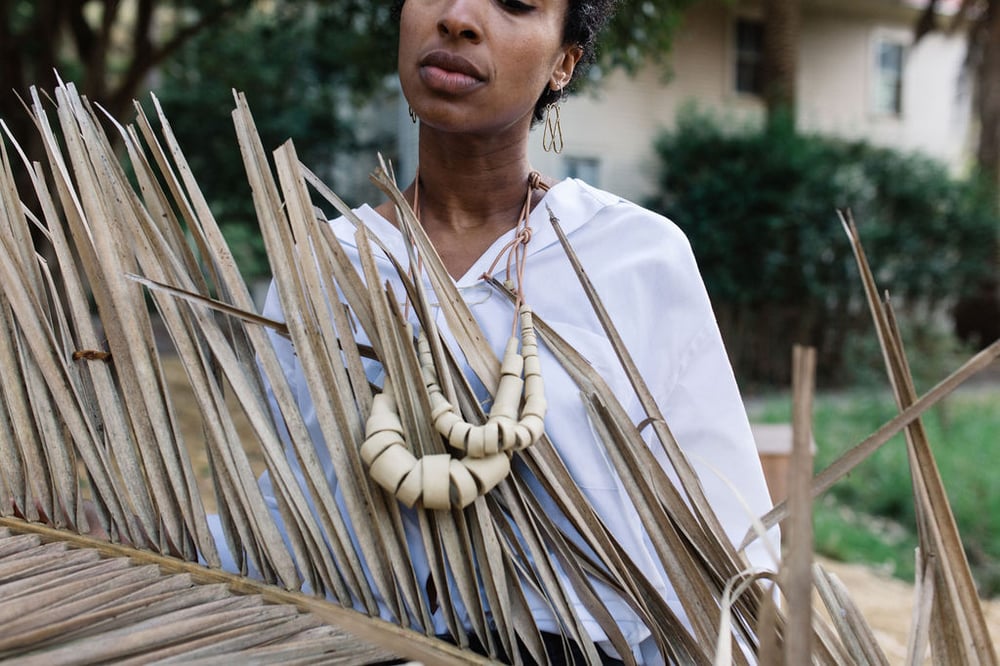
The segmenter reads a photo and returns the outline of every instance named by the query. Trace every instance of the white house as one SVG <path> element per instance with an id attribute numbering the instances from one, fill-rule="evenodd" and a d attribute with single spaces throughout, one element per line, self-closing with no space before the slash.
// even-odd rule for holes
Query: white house
<path id="1" fill-rule="evenodd" d="M 933 33 L 913 46 L 913 27 L 924 0 L 802 0 L 798 82 L 798 121 L 800 129 L 869 140 L 881 145 L 925 152 L 948 163 L 958 173 L 969 159 L 970 97 L 960 78 L 965 51 L 964 36 Z M 567 100 L 561 114 L 566 146 L 561 155 L 546 154 L 541 147 L 541 127 L 537 128 L 531 159 L 535 167 L 554 176 L 579 175 L 596 185 L 637 201 L 652 193 L 657 166 L 652 143 L 662 130 L 672 127 L 678 108 L 691 103 L 740 123 L 762 118 L 763 104 L 755 90 L 761 45 L 761 11 L 756 1 L 701 0 L 686 16 L 668 58 L 671 75 L 665 79 L 663 66 L 650 65 L 633 78 L 619 71 L 611 72 L 595 90 Z M 408 180 L 415 165 L 415 130 L 402 103 L 395 113 L 399 129 L 398 172 L 401 183 Z"/>

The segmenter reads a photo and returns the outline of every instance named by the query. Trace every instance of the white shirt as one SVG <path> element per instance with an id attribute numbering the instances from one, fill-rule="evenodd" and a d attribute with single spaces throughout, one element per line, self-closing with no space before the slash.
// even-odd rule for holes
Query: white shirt
<path id="1" fill-rule="evenodd" d="M 546 205 L 555 214 L 664 414 L 671 431 L 699 474 L 705 493 L 730 539 L 736 543 L 747 532 L 752 516 L 762 516 L 771 506 L 746 415 L 706 292 L 687 239 L 675 225 L 663 217 L 579 181 L 569 179 L 554 185 L 528 219 L 534 233 L 527 249 L 524 283 L 525 300 L 535 312 L 581 353 L 603 377 L 637 424 L 646 417 L 550 224 Z M 683 614 L 631 502 L 602 446 L 595 438 L 576 386 L 543 344 L 539 346 L 548 407 L 544 429 L 582 491 L 623 548 L 682 618 Z M 514 231 L 498 239 L 455 283 L 499 359 L 511 331 L 513 305 L 480 279 Z M 597 588 L 629 643 L 637 648 L 650 633 L 629 607 L 607 588 Z M 318 431 L 296 358 L 289 343 L 278 340 L 275 346 L 314 437 Z M 406 251 L 399 230 L 366 205 L 355 212 L 405 265 Z M 341 217 L 330 224 L 352 259 L 357 260 L 353 226 Z M 547 605 L 526 589 L 534 617 L 542 630 L 557 631 Z M 429 574 L 417 531 L 409 531 L 411 550 L 418 551 L 413 564 L 419 580 Z M 578 600 L 575 608 L 595 642 L 607 637 Z M 401 296 L 394 269 L 375 249 L 380 271 Z M 264 309 L 264 316 L 284 319 L 273 288 Z M 748 554 L 753 564 L 773 568 L 762 547 Z M 326 475 L 335 486 L 337 474 L 325 456 Z M 266 497 L 274 505 L 267 475 L 260 481 Z M 500 262 L 493 275 L 503 281 L 506 262 Z M 435 308 L 438 325 L 449 339 L 440 309 Z M 657 444 L 652 446 L 666 469 L 670 467 Z M 446 629 L 438 614 L 436 632 Z"/>

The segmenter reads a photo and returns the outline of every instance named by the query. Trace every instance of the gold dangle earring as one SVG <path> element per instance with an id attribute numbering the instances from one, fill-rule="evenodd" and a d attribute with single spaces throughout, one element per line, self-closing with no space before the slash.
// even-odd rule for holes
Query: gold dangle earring
<path id="1" fill-rule="evenodd" d="M 564 145 L 561 123 L 560 110 L 560 105 L 563 99 L 562 88 L 556 89 L 559 94 L 558 99 L 548 104 L 545 108 L 543 138 L 543 149 L 547 152 L 552 152 L 559 154 L 562 152 Z"/>

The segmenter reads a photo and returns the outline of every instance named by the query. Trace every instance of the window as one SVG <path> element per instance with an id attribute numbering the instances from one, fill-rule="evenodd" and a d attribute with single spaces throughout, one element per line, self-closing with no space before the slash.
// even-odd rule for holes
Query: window
<path id="1" fill-rule="evenodd" d="M 573 157 L 567 156 L 564 160 L 565 176 L 569 178 L 578 178 L 595 187 L 600 187 L 600 161 L 598 158 L 586 157 Z"/>
<path id="2" fill-rule="evenodd" d="M 735 30 L 735 90 L 740 93 L 762 96 L 763 92 L 763 25 L 761 21 L 744 18 L 739 18 L 736 23 Z"/>
<path id="3" fill-rule="evenodd" d="M 900 115 L 902 111 L 902 87 L 905 50 L 904 44 L 900 41 L 881 38 L 875 42 L 875 64 L 873 98 L 873 109 L 876 113 L 886 115 Z"/>

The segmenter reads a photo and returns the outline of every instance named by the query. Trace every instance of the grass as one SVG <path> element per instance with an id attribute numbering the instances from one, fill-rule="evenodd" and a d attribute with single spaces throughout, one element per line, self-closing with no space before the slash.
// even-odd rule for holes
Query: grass
<path id="1" fill-rule="evenodd" d="M 924 423 L 981 595 L 1000 596 L 1000 488 L 996 463 L 1000 439 L 1000 383 L 963 388 L 925 415 Z M 882 568 L 901 578 L 913 580 L 914 550 L 917 544 L 911 482 L 904 438 L 897 436 L 816 502 L 814 510 L 815 545 L 817 552 L 843 561 L 862 562 Z M 814 406 L 814 437 L 817 443 L 816 470 L 821 470 L 897 413 L 889 390 L 860 389 L 852 391 L 817 395 Z M 752 420 L 760 422 L 788 422 L 791 416 L 788 396 L 773 396 L 753 401 L 750 410 Z"/>

